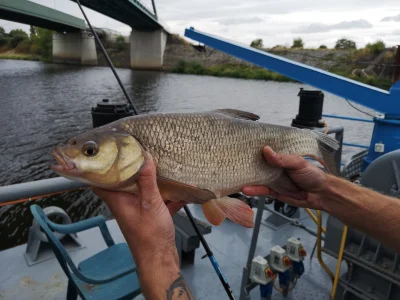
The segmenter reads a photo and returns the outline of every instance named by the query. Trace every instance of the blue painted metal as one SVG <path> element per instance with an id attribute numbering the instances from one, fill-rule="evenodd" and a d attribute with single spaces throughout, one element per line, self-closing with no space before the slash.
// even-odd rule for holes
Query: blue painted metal
<path id="1" fill-rule="evenodd" d="M 374 117 L 373 122 L 375 123 L 368 154 L 364 157 L 363 171 L 375 159 L 386 153 L 400 148 L 400 80 L 391 87 L 389 92 L 378 88 L 374 87 L 322 70 L 262 51 L 258 49 L 196 30 L 191 27 L 185 30 L 185 36 L 199 42 L 244 60 L 279 73 L 295 80 L 308 84 L 367 107 L 384 114 L 383 118 Z M 379 153 L 375 151 L 375 143 L 380 143 L 384 144 L 384 152 Z M 353 118 L 356 121 L 368 122 L 363 119 Z"/>
<path id="2" fill-rule="evenodd" d="M 107 228 L 104 218 L 99 216 L 72 224 L 65 225 L 57 224 L 49 220 L 42 209 L 35 204 L 29 207 L 34 217 L 46 235 L 52 247 L 57 259 L 69 280 L 68 282 L 67 299 L 77 299 L 78 294 L 83 299 L 122 299 L 133 298 L 141 293 L 138 276 L 136 272 L 136 266 L 128 246 L 126 243 L 115 244 Z M 99 227 L 102 235 L 107 245 L 106 249 L 82 261 L 77 268 L 62 244 L 53 233 L 53 231 L 67 234 L 80 232 L 95 227 Z"/>
<path id="3" fill-rule="evenodd" d="M 357 121 L 363 122 L 374 123 L 374 121 L 370 119 L 358 118 L 352 117 L 342 116 L 327 114 L 322 114 L 323 117 L 332 118 L 348 120 Z"/>
<path id="4" fill-rule="evenodd" d="M 383 113 L 388 113 L 400 116 L 400 86 L 400 81 L 391 88 L 390 92 L 374 87 L 316 68 L 303 64 L 245 45 L 195 30 L 192 26 L 185 30 L 185 36 L 219 50 L 230 54 L 234 56 L 279 73 L 293 79 L 327 91 L 336 95 Z"/>
<path id="5" fill-rule="evenodd" d="M 368 149 L 370 146 L 360 144 L 350 143 L 343 142 L 343 145 L 352 147 L 356 147 Z"/>
<path id="6" fill-rule="evenodd" d="M 368 155 L 364 158 L 364 162 L 363 169 L 364 169 L 373 161 L 384 154 L 395 150 L 400 149 L 400 120 L 393 120 L 374 118 L 375 124 L 372 135 L 371 143 L 369 149 Z M 381 153 L 375 152 L 375 143 L 380 143 L 384 144 L 385 150 Z"/>

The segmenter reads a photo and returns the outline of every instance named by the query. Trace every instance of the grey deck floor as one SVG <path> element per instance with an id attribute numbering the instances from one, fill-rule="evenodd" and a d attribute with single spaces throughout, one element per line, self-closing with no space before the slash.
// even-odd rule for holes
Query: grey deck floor
<path id="1" fill-rule="evenodd" d="M 0 252 L 0 300 L 16 299 L 65 299 L 67 279 L 55 258 L 43 262 L 29 267 L 26 263 L 24 255 L 26 244 Z M 308 256 L 304 262 L 305 268 L 305 273 L 299 280 L 292 292 L 285 298 L 274 289 L 273 299 L 329 299 L 331 284 L 329 278 L 319 265 L 315 254 L 311 262 L 309 258 L 316 238 L 303 230 L 292 226 L 288 226 L 275 231 L 262 224 L 255 255 L 266 256 L 274 245 L 284 245 L 287 239 L 293 236 L 301 239 Z M 221 226 L 212 228 L 212 232 L 205 237 L 219 264 L 221 269 L 232 288 L 238 300 L 243 267 L 246 263 L 253 229 L 244 228 L 226 220 Z M 197 251 L 194 265 L 182 265 L 182 271 L 196 299 L 228 299 L 222 286 L 208 258 L 201 259 L 205 252 L 201 245 Z M 70 253 L 73 260 L 78 262 L 90 256 L 106 247 L 98 229 L 92 229 L 78 234 L 86 246 Z M 125 241 L 114 219 L 106 222 L 116 243 Z M 189 205 L 190 209 L 195 217 L 206 221 L 199 205 Z M 337 260 L 323 253 L 324 259 L 333 272 Z M 252 299 L 260 299 L 258 286 L 250 294 Z M 315 228 L 310 218 L 302 221 L 305 225 Z M 264 210 L 263 220 L 270 214 Z M 143 295 L 136 298 L 143 299 Z M 346 268 L 342 267 L 342 273 Z"/>

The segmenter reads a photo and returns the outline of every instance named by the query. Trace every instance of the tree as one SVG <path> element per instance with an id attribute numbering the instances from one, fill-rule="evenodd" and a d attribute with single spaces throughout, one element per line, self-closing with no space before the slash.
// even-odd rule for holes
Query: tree
<path id="1" fill-rule="evenodd" d="M 343 39 L 340 39 L 336 42 L 335 49 L 356 49 L 356 43 L 353 41 L 349 40 L 345 38 L 341 38 Z"/>
<path id="2" fill-rule="evenodd" d="M 20 29 L 14 29 L 10 31 L 8 35 L 9 37 L 9 45 L 11 48 L 15 48 L 18 44 L 27 39 L 28 39 L 28 34 L 24 31 Z"/>
<path id="3" fill-rule="evenodd" d="M 366 48 L 370 50 L 370 52 L 374 54 L 378 54 L 382 52 L 386 47 L 385 43 L 381 40 L 377 40 L 374 44 L 368 43 L 366 46 Z"/>
<path id="4" fill-rule="evenodd" d="M 258 48 L 262 48 L 263 46 L 263 40 L 261 39 L 256 39 L 252 41 L 250 45 L 251 47 Z"/>
<path id="5" fill-rule="evenodd" d="M 303 48 L 304 46 L 303 40 L 300 38 L 296 38 L 295 40 L 294 38 L 293 45 L 292 44 L 291 48 Z"/>
<path id="6" fill-rule="evenodd" d="M 5 46 L 8 44 L 9 40 L 7 35 L 3 27 L 0 26 L 0 47 Z"/>
<path id="7" fill-rule="evenodd" d="M 125 46 L 125 37 L 121 35 L 119 35 L 116 39 L 116 47 L 118 51 L 120 51 L 124 50 Z"/>
<path id="8" fill-rule="evenodd" d="M 32 42 L 36 37 L 36 34 L 35 27 L 31 25 L 30 26 L 30 38 Z"/>
<path id="9" fill-rule="evenodd" d="M 32 47 L 35 50 L 31 52 L 36 52 L 41 55 L 45 58 L 47 59 L 51 57 L 52 55 L 52 39 L 53 31 L 47 29 L 36 27 L 34 27 L 35 34 L 33 38 L 33 43 Z"/>
<path id="10" fill-rule="evenodd" d="M 327 49 L 327 46 L 325 45 L 321 45 L 320 44 L 319 49 Z"/>

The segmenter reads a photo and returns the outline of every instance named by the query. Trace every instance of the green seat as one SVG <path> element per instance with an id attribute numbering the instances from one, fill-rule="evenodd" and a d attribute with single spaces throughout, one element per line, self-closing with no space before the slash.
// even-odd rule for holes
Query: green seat
<path id="1" fill-rule="evenodd" d="M 129 249 L 126 243 L 115 244 L 108 230 L 107 226 L 103 217 L 99 216 L 75 223 L 65 225 L 57 224 L 49 220 L 43 211 L 38 205 L 34 204 L 30 208 L 35 219 L 39 224 L 46 235 L 51 245 L 56 257 L 69 280 L 66 300 L 76 300 L 78 295 L 83 299 L 105 299 L 109 300 L 114 299 L 132 299 L 141 293 L 138 276 L 136 270 L 136 266 Z M 108 247 L 104 250 L 80 262 L 77 268 L 67 252 L 61 243 L 53 233 L 53 231 L 65 234 L 75 233 L 98 226 L 102 235 Z"/>

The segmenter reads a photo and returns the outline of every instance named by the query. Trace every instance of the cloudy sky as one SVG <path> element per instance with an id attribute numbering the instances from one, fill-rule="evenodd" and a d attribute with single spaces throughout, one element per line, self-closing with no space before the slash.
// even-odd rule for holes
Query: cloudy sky
<path id="1" fill-rule="evenodd" d="M 263 38 L 264 46 L 271 47 L 278 44 L 290 46 L 294 38 L 301 37 L 308 47 L 317 47 L 322 44 L 332 47 L 338 38 L 345 37 L 353 40 L 361 47 L 380 38 L 384 40 L 388 46 L 400 45 L 400 0 L 301 0 L 167 0 L 155 0 L 159 17 L 168 25 L 171 31 L 183 36 L 185 27 L 193 26 L 199 30 L 222 36 L 240 42 L 248 44 L 255 38 Z M 94 26 L 110 28 L 129 35 L 130 28 L 125 25 L 86 8 L 87 15 Z M 82 17 L 77 4 L 69 0 L 31 0 L 34 2 L 54 8 L 78 17 Z M 0 25 L 8 31 L 14 28 L 29 29 L 26 25 L 0 20 Z M 146 6 L 151 7 L 151 0 L 141 0 Z"/>

